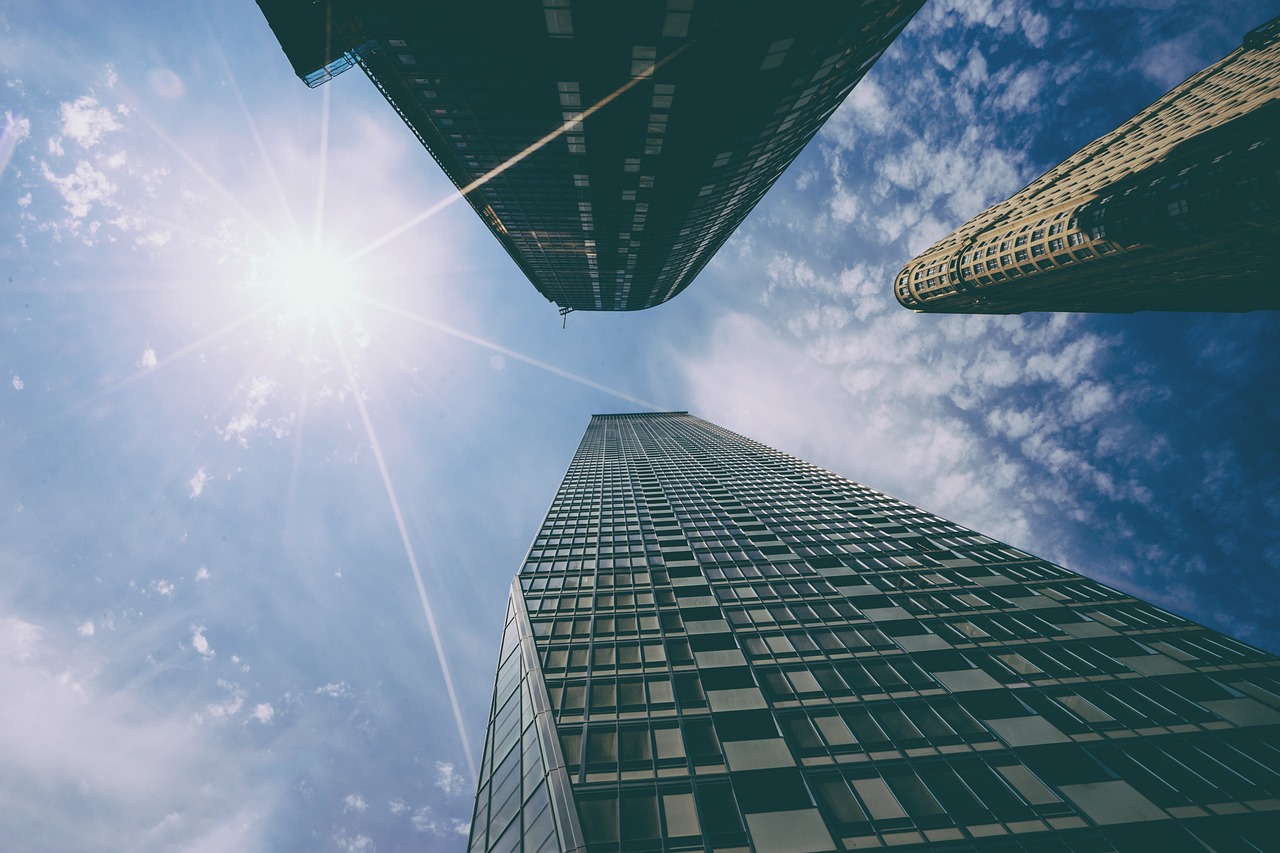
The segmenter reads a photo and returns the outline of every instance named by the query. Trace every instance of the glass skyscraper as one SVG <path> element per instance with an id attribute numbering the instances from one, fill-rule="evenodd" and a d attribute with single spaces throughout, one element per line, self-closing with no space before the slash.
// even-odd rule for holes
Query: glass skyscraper
<path id="1" fill-rule="evenodd" d="M 837 851 L 890 847 L 913 850 L 1275 850 L 1280 819 L 1280 659 L 987 537 L 689 415 L 595 415 L 511 589 L 472 827 L 470 851 Z"/>
<path id="2" fill-rule="evenodd" d="M 564 310 L 637 310 L 663 303 L 686 288 L 923 4 L 923 0 L 866 0 L 856 3 L 821 0 L 628 0 L 621 2 L 542 0 L 430 3 L 413 0 L 257 0 L 298 75 L 313 86 L 359 64 L 536 288 Z"/>

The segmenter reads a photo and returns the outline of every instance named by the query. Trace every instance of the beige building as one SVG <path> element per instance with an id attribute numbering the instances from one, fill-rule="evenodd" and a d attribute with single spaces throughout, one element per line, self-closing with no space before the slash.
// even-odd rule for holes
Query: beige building
<path id="1" fill-rule="evenodd" d="M 921 312 L 1006 314 L 1033 311 L 1131 312 L 1140 310 L 1239 311 L 1280 308 L 1280 109 L 1280 17 L 1246 34 L 1242 47 L 1182 83 L 1115 130 L 1099 138 L 1007 200 L 988 208 L 906 265 L 893 284 L 901 305 Z"/>

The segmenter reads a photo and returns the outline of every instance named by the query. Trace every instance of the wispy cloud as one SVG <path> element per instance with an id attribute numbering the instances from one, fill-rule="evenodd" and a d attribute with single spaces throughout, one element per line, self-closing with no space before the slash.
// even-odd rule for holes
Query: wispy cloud
<path id="1" fill-rule="evenodd" d="M 437 761 L 435 765 L 437 773 L 436 784 L 449 797 L 457 796 L 465 792 L 467 785 L 466 780 L 455 770 L 455 766 L 451 763 Z"/>
<path id="2" fill-rule="evenodd" d="M 0 128 L 0 177 L 3 175 L 18 145 L 30 136 L 31 128 L 30 118 L 16 115 L 11 111 L 5 111 L 3 128 Z"/>
<path id="3" fill-rule="evenodd" d="M 277 437 L 283 437 L 289 433 L 288 418 L 275 418 L 261 417 L 262 410 L 281 390 L 281 384 L 266 376 L 258 376 L 251 379 L 243 388 L 244 401 L 239 411 L 230 418 L 225 426 L 216 430 L 227 441 L 233 441 L 243 447 L 249 447 L 249 436 L 261 430 L 269 430 Z"/>
<path id="4" fill-rule="evenodd" d="M 216 653 L 209 644 L 208 639 L 204 636 L 205 626 L 191 626 L 191 646 L 196 652 L 206 659 L 214 657 Z"/>
<path id="5" fill-rule="evenodd" d="M 200 466 L 189 482 L 190 492 L 189 496 L 190 500 L 195 500 L 201 496 L 205 487 L 211 478 L 204 466 Z"/>

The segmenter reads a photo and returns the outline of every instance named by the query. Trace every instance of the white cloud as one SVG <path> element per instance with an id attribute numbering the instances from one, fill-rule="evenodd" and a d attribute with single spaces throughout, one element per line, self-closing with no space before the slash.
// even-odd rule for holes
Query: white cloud
<path id="1" fill-rule="evenodd" d="M 207 639 L 204 635 L 205 626 L 192 626 L 191 630 L 192 634 L 191 643 L 193 648 L 203 657 L 207 659 L 214 657 L 216 653 L 211 647 Z"/>
<path id="2" fill-rule="evenodd" d="M 423 834 L 431 834 L 439 837 L 464 836 L 469 835 L 470 827 L 469 822 L 456 819 L 437 819 L 429 806 L 424 806 L 415 810 L 410 818 L 410 823 L 414 830 Z"/>
<path id="3" fill-rule="evenodd" d="M 201 466 L 189 482 L 190 490 L 189 498 L 194 501 L 201 496 L 205 486 L 211 479 L 204 466 Z"/>
<path id="4" fill-rule="evenodd" d="M 328 696 L 331 698 L 341 698 L 350 696 L 351 694 L 348 687 L 345 682 L 337 682 L 335 683 L 329 683 L 315 689 L 315 694 Z"/>
<path id="5" fill-rule="evenodd" d="M 74 220 L 83 219 L 88 216 L 94 204 L 108 201 L 118 188 L 104 173 L 85 160 L 80 160 L 72 172 L 65 175 L 58 175 L 45 163 L 41 163 L 42 174 L 61 194 L 65 202 L 65 208 Z"/>
<path id="6" fill-rule="evenodd" d="M 12 386 L 15 390 L 20 391 L 24 389 L 25 385 L 21 377 L 15 374 L 12 378 L 11 382 Z"/>
<path id="7" fill-rule="evenodd" d="M 409 807 L 402 798 L 397 798 L 389 802 L 388 807 L 391 814 L 396 815 L 403 814 L 409 810 Z"/>
<path id="8" fill-rule="evenodd" d="M 90 96 L 83 96 L 72 102 L 63 102 L 60 107 L 60 113 L 62 120 L 62 134 L 74 140 L 83 148 L 87 149 L 97 145 L 104 135 L 110 132 L 119 130 L 121 126 L 115 114 L 109 109 L 100 105 L 96 99 Z"/>
<path id="9" fill-rule="evenodd" d="M 368 806 L 366 802 L 360 793 L 356 792 L 348 795 L 344 798 L 343 805 L 343 812 L 348 813 L 353 811 L 359 813 L 365 812 Z"/>
<path id="10" fill-rule="evenodd" d="M 77 634 L 82 637 L 92 637 L 95 633 L 95 623 L 91 620 L 87 620 L 79 625 L 77 628 Z"/>
<path id="11" fill-rule="evenodd" d="M 228 694 L 225 698 L 219 701 L 207 704 L 202 711 L 193 715 L 193 719 L 199 724 L 210 723 L 215 724 L 224 723 L 242 710 L 245 704 L 243 692 L 238 686 L 224 680 L 219 679 L 218 684 L 226 690 Z"/>
<path id="12" fill-rule="evenodd" d="M 374 853 L 376 847 L 373 841 L 369 836 L 361 834 L 349 839 L 345 834 L 340 833 L 334 836 L 334 840 L 340 848 L 348 853 Z"/>
<path id="13" fill-rule="evenodd" d="M 243 408 L 229 420 L 226 426 L 217 430 L 224 440 L 235 440 L 241 447 L 248 447 L 248 438 L 251 433 L 259 429 L 267 429 L 284 425 L 282 421 L 274 421 L 270 419 L 259 419 L 260 412 L 281 387 L 277 382 L 267 377 L 260 376 L 252 378 L 244 389 L 245 397 Z M 279 436 L 279 429 L 272 430 Z"/>
<path id="14" fill-rule="evenodd" d="M 251 713 L 252 718 L 265 725 L 269 724 L 273 721 L 275 713 L 273 706 L 269 703 L 261 703 L 255 705 Z"/>
<path id="15" fill-rule="evenodd" d="M 0 128 L 0 175 L 2 175 L 18 145 L 30 136 L 30 119 L 16 115 L 10 111 L 5 111 L 3 128 Z"/>
<path id="16" fill-rule="evenodd" d="M 150 589 L 159 595 L 166 598 L 171 599 L 174 597 L 175 589 L 175 585 L 164 578 L 151 582 Z"/>
<path id="17" fill-rule="evenodd" d="M 932 28 L 944 30 L 954 27 L 954 21 L 947 18 L 957 15 L 966 26 L 979 25 L 1010 35 L 1019 34 L 1033 47 L 1043 47 L 1049 32 L 1049 19 L 1031 4 L 1016 0 L 943 0 L 929 5 L 928 14 Z"/>
<path id="18" fill-rule="evenodd" d="M 142 354 L 136 363 L 137 368 L 148 369 L 155 368 L 158 363 L 157 355 L 154 349 L 148 344 L 145 348 Z"/>
<path id="19" fill-rule="evenodd" d="M 206 566 L 202 565 L 196 570 L 195 579 L 198 581 L 204 581 L 209 579 L 210 573 Z"/>
<path id="20" fill-rule="evenodd" d="M 435 765 L 437 773 L 436 784 L 447 796 L 452 797 L 464 793 L 467 787 L 467 783 L 457 771 L 452 763 L 436 761 Z"/>

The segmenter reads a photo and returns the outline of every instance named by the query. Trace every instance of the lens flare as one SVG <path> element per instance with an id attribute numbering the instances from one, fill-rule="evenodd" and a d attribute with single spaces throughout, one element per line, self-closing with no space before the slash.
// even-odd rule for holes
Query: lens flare
<path id="1" fill-rule="evenodd" d="M 278 300 L 283 310 L 308 319 L 328 318 L 346 310 L 358 284 L 354 265 L 345 261 L 337 254 L 323 246 L 310 246 L 281 252 L 266 259 L 256 267 L 252 275 L 253 283 L 262 289 L 267 299 Z"/>

